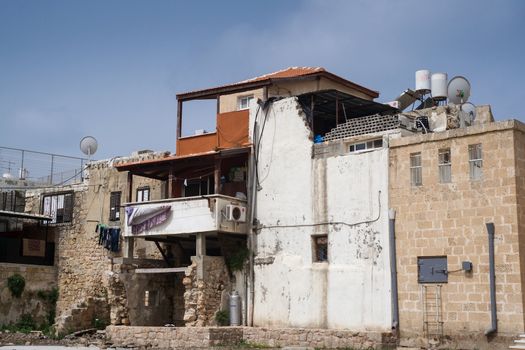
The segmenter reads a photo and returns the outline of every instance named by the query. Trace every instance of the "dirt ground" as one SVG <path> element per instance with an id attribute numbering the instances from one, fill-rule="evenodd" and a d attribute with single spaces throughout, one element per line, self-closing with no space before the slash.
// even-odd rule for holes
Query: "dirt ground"
<path id="1" fill-rule="evenodd" d="M 93 346 L 101 348 L 106 348 L 112 345 L 107 343 L 106 344 L 105 331 L 98 331 L 88 334 L 84 334 L 80 336 L 68 336 L 62 339 L 54 339 L 47 337 L 38 331 L 34 331 L 27 334 L 16 332 L 4 331 L 0 331 L 0 346 L 19 345 L 50 345 L 74 347 L 84 347 Z"/>

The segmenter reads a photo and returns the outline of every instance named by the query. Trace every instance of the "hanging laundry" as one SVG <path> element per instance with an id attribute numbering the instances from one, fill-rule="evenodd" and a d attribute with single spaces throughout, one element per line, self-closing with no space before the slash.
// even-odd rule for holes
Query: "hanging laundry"
<path id="1" fill-rule="evenodd" d="M 120 228 L 113 227 L 109 227 L 103 224 L 98 224 L 95 231 L 99 233 L 98 244 L 111 251 L 116 252 L 120 251 Z"/>

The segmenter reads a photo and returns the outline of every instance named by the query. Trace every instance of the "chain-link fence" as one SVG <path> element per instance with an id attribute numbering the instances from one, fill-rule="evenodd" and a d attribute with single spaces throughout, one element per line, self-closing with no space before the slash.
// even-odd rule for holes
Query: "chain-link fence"
<path id="1" fill-rule="evenodd" d="M 82 181 L 84 173 L 83 169 L 88 160 L 84 158 L 67 156 L 49 153 L 19 149 L 0 146 L 0 174 L 3 179 L 8 179 L 25 180 L 32 183 L 36 186 L 41 185 L 55 185 L 68 184 Z"/>

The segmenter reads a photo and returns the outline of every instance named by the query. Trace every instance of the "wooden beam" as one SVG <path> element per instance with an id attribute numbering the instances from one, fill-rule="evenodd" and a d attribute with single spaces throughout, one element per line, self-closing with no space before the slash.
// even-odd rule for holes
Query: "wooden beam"
<path id="1" fill-rule="evenodd" d="M 138 268 L 133 271 L 136 273 L 150 274 L 167 273 L 183 273 L 186 271 L 187 267 L 172 267 L 170 268 Z"/>
<path id="2" fill-rule="evenodd" d="M 128 188 L 127 198 L 127 202 L 130 203 L 132 202 L 133 184 L 133 174 L 130 172 L 128 172 L 127 182 Z"/>
<path id="3" fill-rule="evenodd" d="M 174 198 L 174 182 L 175 178 L 173 174 L 173 168 L 171 167 L 169 168 L 168 177 L 167 191 L 168 197 L 166 198 Z"/>
<path id="4" fill-rule="evenodd" d="M 220 158 L 215 160 L 214 179 L 214 192 L 215 194 L 219 194 L 220 192 L 220 188 L 221 168 L 221 160 Z"/>
<path id="5" fill-rule="evenodd" d="M 154 241 L 155 244 L 162 256 L 168 267 L 172 267 L 170 265 L 170 263 L 168 258 L 162 249 L 158 241 Z"/>
<path id="6" fill-rule="evenodd" d="M 183 101 L 180 99 L 178 99 L 177 104 L 178 102 L 177 113 L 177 140 L 180 139 L 180 138 L 182 134 L 182 115 Z"/>

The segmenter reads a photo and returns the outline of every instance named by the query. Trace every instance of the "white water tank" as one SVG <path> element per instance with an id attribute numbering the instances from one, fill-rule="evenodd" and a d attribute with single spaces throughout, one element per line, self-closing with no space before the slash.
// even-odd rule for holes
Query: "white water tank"
<path id="1" fill-rule="evenodd" d="M 432 98 L 437 101 L 446 100 L 448 92 L 447 79 L 447 73 L 435 73 L 431 75 L 431 90 Z"/>
<path id="2" fill-rule="evenodd" d="M 430 70 L 429 70 L 423 69 L 425 70 L 420 70 L 416 71 L 415 76 L 415 91 L 420 93 L 423 94 L 429 93 L 431 90 L 431 74 Z"/>

